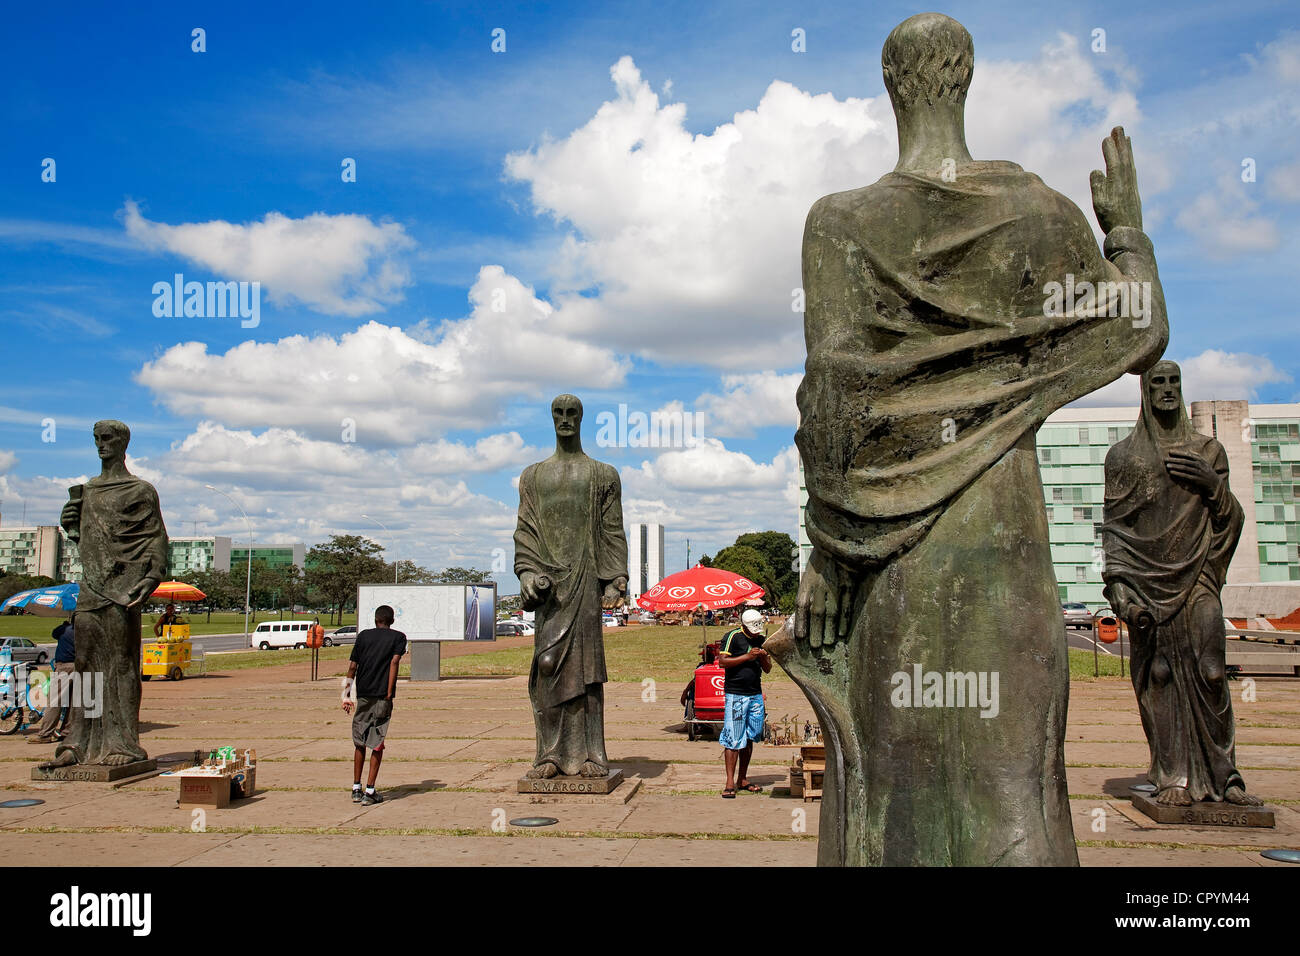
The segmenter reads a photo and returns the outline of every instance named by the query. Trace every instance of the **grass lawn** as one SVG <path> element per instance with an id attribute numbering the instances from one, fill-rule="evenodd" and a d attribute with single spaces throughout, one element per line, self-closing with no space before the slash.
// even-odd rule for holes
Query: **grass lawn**
<path id="1" fill-rule="evenodd" d="M 647 678 L 673 686 L 686 684 L 697 664 L 703 629 L 698 627 L 641 626 L 609 629 L 604 632 L 608 675 L 611 681 L 639 682 Z M 440 672 L 446 676 L 527 676 L 532 658 L 531 646 L 496 650 L 489 643 L 481 652 L 443 659 Z M 309 661 L 311 650 L 282 650 L 213 654 L 207 658 L 207 670 L 217 672 Z M 22 636 L 46 643 L 58 619 L 25 615 L 20 617 L 0 616 L 0 636 Z M 191 621 L 193 634 L 243 632 L 243 614 L 224 612 L 214 613 L 209 624 L 201 614 Z M 322 676 L 345 673 L 351 646 L 321 648 Z M 1071 680 L 1093 680 L 1093 654 L 1088 651 L 1071 649 L 1069 653 Z M 1101 678 L 1120 679 L 1120 665 L 1118 656 L 1099 656 Z M 777 665 L 766 680 L 787 681 L 789 677 Z M 719 640 L 727 629 L 717 625 L 708 629 L 709 640 Z M 262 614 L 257 620 L 279 620 L 278 615 Z M 355 623 L 355 614 L 345 615 L 344 623 Z M 403 676 L 409 673 L 409 663 L 400 669 Z M 145 627 L 152 627 L 152 616 L 145 620 Z M 769 625 L 769 634 L 778 629 L 775 623 Z"/>
<path id="2" fill-rule="evenodd" d="M 12 636 L 29 638 L 39 643 L 51 642 L 50 632 L 64 619 L 31 615 L 12 616 L 4 615 L 0 617 L 0 637 Z M 208 622 L 206 613 L 200 613 L 190 616 L 181 604 L 182 616 L 191 623 L 191 635 L 244 633 L 244 618 L 242 613 L 232 612 L 214 612 Z M 257 616 L 249 615 L 249 627 L 250 633 L 259 622 L 281 620 L 279 613 L 259 612 Z M 142 638 L 152 637 L 152 627 L 157 618 L 158 614 L 146 614 L 142 621 Z M 322 616 L 321 620 L 327 631 L 343 625 L 355 624 L 355 612 L 344 614 L 342 625 L 332 625 L 328 623 L 328 616 Z M 299 615 L 296 620 L 312 620 L 311 616 Z"/>

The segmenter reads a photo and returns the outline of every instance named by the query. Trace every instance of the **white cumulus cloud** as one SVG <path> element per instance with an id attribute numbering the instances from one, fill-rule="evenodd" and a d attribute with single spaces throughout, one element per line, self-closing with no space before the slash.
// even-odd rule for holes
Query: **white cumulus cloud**
<path id="1" fill-rule="evenodd" d="M 1216 349 L 1210 349 L 1189 358 L 1172 358 L 1181 368 L 1185 402 L 1216 400 L 1255 400 L 1260 385 L 1291 381 L 1291 376 L 1266 357 L 1244 353 L 1231 353 Z M 1140 379 L 1138 375 L 1126 374 L 1116 381 L 1073 403 L 1071 407 L 1103 407 L 1138 406 L 1140 402 Z"/>
<path id="2" fill-rule="evenodd" d="M 770 84 L 757 105 L 707 133 L 691 133 L 684 102 L 664 103 L 626 55 L 610 69 L 615 93 L 588 122 L 565 137 L 508 156 L 506 175 L 527 185 L 536 210 L 572 227 L 553 264 L 553 296 L 559 325 L 617 348 L 663 361 L 787 368 L 803 357 L 802 316 L 791 310 L 793 291 L 800 283 L 800 251 L 804 220 L 813 201 L 828 193 L 868 185 L 894 166 L 897 156 L 894 121 L 887 97 L 838 99 L 830 93 L 812 94 L 781 80 Z M 1014 159 L 1090 210 L 1088 172 L 1102 164 L 1100 141 L 1120 121 L 1132 133 L 1141 121 L 1132 93 L 1111 87 L 1071 38 L 1063 36 L 1028 63 L 979 62 L 972 87 L 967 125 L 973 152 L 982 158 Z M 1143 190 L 1154 193 L 1162 184 L 1159 161 L 1143 164 Z"/>
<path id="3" fill-rule="evenodd" d="M 788 426 L 793 430 L 797 423 L 796 391 L 803 377 L 802 373 L 781 374 L 774 371 L 728 375 L 722 377 L 722 393 L 705 393 L 697 399 L 697 406 L 705 415 L 704 431 L 708 434 L 724 436 L 749 436 L 758 428 L 776 425 Z"/>
<path id="4" fill-rule="evenodd" d="M 401 255 L 415 245 L 399 222 L 376 223 L 363 215 L 314 213 L 298 220 L 273 211 L 260 222 L 237 224 L 221 220 L 173 225 L 150 221 L 142 216 L 136 203 L 128 201 L 122 212 L 127 234 L 147 247 L 176 254 L 225 278 L 240 281 L 258 281 L 271 302 L 284 303 L 294 299 L 321 313 L 351 316 L 372 314 L 402 300 L 402 290 L 412 281 Z"/>
<path id="5" fill-rule="evenodd" d="M 345 335 L 292 336 L 273 342 L 246 341 L 222 354 L 209 354 L 206 344 L 194 341 L 174 346 L 141 368 L 135 377 L 174 412 L 199 416 L 234 426 L 296 428 L 316 439 L 339 440 L 351 421 L 357 443 L 411 444 L 452 430 L 491 426 L 507 400 L 520 396 L 551 398 L 545 393 L 582 387 L 607 388 L 622 384 L 629 365 L 610 351 L 552 331 L 552 309 L 500 266 L 484 266 L 470 294 L 471 315 L 431 327 L 423 323 L 407 331 L 372 321 Z"/>

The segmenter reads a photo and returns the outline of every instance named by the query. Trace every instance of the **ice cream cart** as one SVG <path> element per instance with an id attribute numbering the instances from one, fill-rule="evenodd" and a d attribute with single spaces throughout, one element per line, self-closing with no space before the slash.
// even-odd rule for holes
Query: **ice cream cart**
<path id="1" fill-rule="evenodd" d="M 163 676 L 172 680 L 182 680 L 192 661 L 192 647 L 189 624 L 172 624 L 163 626 L 161 638 L 142 645 L 142 680 L 148 680 L 155 676 Z"/>

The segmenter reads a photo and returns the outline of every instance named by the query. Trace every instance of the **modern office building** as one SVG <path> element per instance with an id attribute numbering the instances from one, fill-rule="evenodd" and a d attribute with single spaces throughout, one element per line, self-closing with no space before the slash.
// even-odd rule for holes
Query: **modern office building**
<path id="1" fill-rule="evenodd" d="M 665 577 L 664 550 L 664 525 L 655 523 L 639 523 L 628 526 L 628 603 L 634 603 L 638 597 Z"/>
<path id="2" fill-rule="evenodd" d="M 801 577 L 807 567 L 812 550 L 812 546 L 806 531 L 806 508 L 808 500 L 805 472 L 801 460 L 799 466 L 798 522 L 797 537 L 799 556 L 799 563 L 798 570 Z"/>
<path id="3" fill-rule="evenodd" d="M 0 568 L 7 573 L 26 575 L 42 575 L 59 580 L 59 562 L 65 539 L 64 532 L 58 526 L 0 527 Z"/>
<path id="4" fill-rule="evenodd" d="M 252 562 L 264 562 L 266 566 L 272 569 L 295 565 L 301 570 L 305 570 L 305 562 L 306 548 L 304 543 L 283 544 L 254 545 L 252 551 Z M 230 563 L 233 568 L 242 567 L 248 560 L 248 547 L 232 546 L 230 552 Z"/>
<path id="5" fill-rule="evenodd" d="M 1300 404 L 1249 404 L 1244 401 L 1192 402 L 1189 414 L 1196 430 L 1219 439 L 1229 459 L 1230 487 L 1246 512 L 1243 531 L 1228 574 L 1228 585 L 1300 581 L 1300 520 L 1296 514 L 1300 484 Z M 1064 408 L 1049 416 L 1036 437 L 1048 520 L 1050 545 L 1061 601 L 1082 602 L 1095 609 L 1105 605 L 1099 532 L 1104 500 L 1104 461 L 1109 448 L 1132 432 L 1140 410 L 1135 406 Z M 799 520 L 800 572 L 805 568 L 811 547 L 805 530 L 806 484 L 800 467 Z"/>
<path id="6" fill-rule="evenodd" d="M 232 538 L 223 536 L 173 537 L 169 539 L 169 562 L 168 577 L 174 578 L 193 572 L 220 571 L 227 572 L 231 571 Z M 245 550 L 244 559 L 248 559 Z M 258 554 L 255 548 L 254 557 Z"/>

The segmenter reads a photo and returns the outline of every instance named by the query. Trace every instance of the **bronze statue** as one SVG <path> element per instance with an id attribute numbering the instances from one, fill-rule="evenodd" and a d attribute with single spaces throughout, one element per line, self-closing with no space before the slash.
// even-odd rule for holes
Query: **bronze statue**
<path id="1" fill-rule="evenodd" d="M 124 460 L 131 433 L 124 423 L 111 420 L 95 423 L 92 433 L 102 465 L 101 474 L 72 489 L 60 516 L 62 527 L 78 545 L 83 569 L 76 611 L 75 674 L 97 687 L 102 680 L 103 698 L 94 709 L 76 705 L 71 708 L 66 738 L 57 747 L 53 761 L 39 765 L 43 771 L 80 764 L 116 767 L 148 760 L 140 744 L 138 723 L 141 698 L 141 607 L 164 577 L 168 556 L 168 540 L 155 487 L 129 473 Z"/>
<path id="2" fill-rule="evenodd" d="M 591 459 L 583 452 L 580 436 L 582 404 L 574 395 L 556 396 L 551 405 L 556 437 L 555 455 L 525 468 L 519 482 L 520 501 L 515 539 L 515 572 L 520 580 L 522 608 L 535 611 L 535 648 L 528 682 L 537 735 L 535 764 L 526 776 L 533 779 L 565 776 L 603 777 L 610 773 L 603 728 L 603 686 L 607 679 L 603 647 L 602 608 L 621 604 L 627 585 L 627 543 L 622 519 L 620 479 L 614 466 Z"/>
<path id="3" fill-rule="evenodd" d="M 806 525 L 814 549 L 797 598 L 794 633 L 769 640 L 767 647 L 813 702 L 828 752 L 818 862 L 824 865 L 1077 865 L 1066 787 L 1063 746 L 1068 695 L 1068 662 L 1036 452 L 1035 432 L 1051 411 L 1159 358 L 1169 335 L 1152 246 L 1144 232 L 1131 147 L 1118 127 L 1102 144 L 1108 171 L 1092 173 L 1093 206 L 1106 237 L 1103 255 L 1081 210 L 1013 162 L 972 160 L 964 141 L 964 105 L 973 67 L 973 40 L 958 22 L 940 14 L 920 14 L 898 25 L 883 45 L 882 70 L 898 124 L 899 164 L 872 186 L 822 197 L 808 213 L 803 248 L 807 366 L 798 394 L 801 422 L 796 437 L 807 479 Z"/>
<path id="4" fill-rule="evenodd" d="M 1151 755 L 1148 779 L 1157 789 L 1153 800 L 1161 806 L 1189 806 L 1200 800 L 1258 807 L 1262 801 L 1248 793 L 1235 764 L 1235 734 L 1232 704 L 1225 668 L 1225 631 L 1220 593 L 1243 526 L 1243 510 L 1229 489 L 1227 453 L 1217 440 L 1195 432 L 1184 408 L 1179 365 L 1161 360 L 1143 375 L 1141 415 L 1132 434 L 1112 447 L 1105 462 L 1106 485 L 1103 529 L 1105 594 L 1114 611 L 1128 624 L 1132 640 L 1132 681 Z"/>

